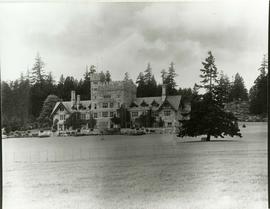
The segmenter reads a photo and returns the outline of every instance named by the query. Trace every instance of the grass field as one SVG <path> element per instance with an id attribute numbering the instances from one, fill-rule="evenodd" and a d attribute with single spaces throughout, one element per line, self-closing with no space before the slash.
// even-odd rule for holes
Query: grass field
<path id="1" fill-rule="evenodd" d="M 103 136 L 103 141 L 101 136 L 75 137 L 7 139 L 3 140 L 3 193 L 4 209 L 123 209 L 197 209 L 217 209 L 222 208 L 226 209 L 267 208 L 267 123 L 247 123 L 247 127 L 241 130 L 244 138 L 227 138 L 210 142 L 200 142 L 198 138 L 177 138 L 171 135 L 117 136 Z"/>

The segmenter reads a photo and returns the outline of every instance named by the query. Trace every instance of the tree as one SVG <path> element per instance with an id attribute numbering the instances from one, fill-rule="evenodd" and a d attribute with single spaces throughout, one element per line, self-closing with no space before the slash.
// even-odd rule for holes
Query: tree
<path id="1" fill-rule="evenodd" d="M 90 119 L 85 122 L 87 123 L 89 128 L 93 129 L 95 127 L 97 122 L 96 119 L 94 119 L 92 115 L 90 115 Z"/>
<path id="2" fill-rule="evenodd" d="M 145 91 L 144 87 L 145 89 L 144 75 L 141 71 L 138 76 L 136 81 L 137 87 L 137 97 L 143 97 L 144 95 L 144 89 Z"/>
<path id="3" fill-rule="evenodd" d="M 215 64 L 215 60 L 214 56 L 213 56 L 211 51 L 209 51 L 208 54 L 209 55 L 205 60 L 205 62 L 202 62 L 202 64 L 204 68 L 199 70 L 203 73 L 199 76 L 204 80 L 200 81 L 203 84 L 198 87 L 200 87 L 205 89 L 206 91 L 211 93 L 212 95 L 212 90 L 214 86 L 218 81 L 217 78 L 218 74 L 217 72 L 217 68 Z"/>
<path id="4" fill-rule="evenodd" d="M 215 99 L 219 100 L 220 103 L 227 103 L 229 102 L 229 98 L 231 90 L 231 86 L 230 81 L 228 76 L 221 73 L 219 78 L 218 83 L 215 87 L 214 90 L 214 94 L 218 97 Z"/>
<path id="5" fill-rule="evenodd" d="M 151 109 L 142 114 L 137 118 L 135 120 L 136 123 L 140 125 L 140 127 L 152 127 L 155 122 L 155 118 L 152 113 L 152 110 Z"/>
<path id="6" fill-rule="evenodd" d="M 43 82 L 45 77 L 45 74 L 43 69 L 45 64 L 44 63 L 41 58 L 39 54 L 39 52 L 36 56 L 34 65 L 32 69 L 32 75 L 30 76 L 31 80 L 31 82 L 32 84 L 39 83 Z"/>
<path id="7" fill-rule="evenodd" d="M 109 71 L 106 71 L 105 77 L 105 81 L 108 82 L 112 81 L 111 80 L 111 75 Z"/>
<path id="8" fill-rule="evenodd" d="M 236 73 L 234 81 L 231 87 L 231 89 L 229 97 L 230 101 L 237 100 L 247 101 L 248 100 L 248 96 L 247 89 L 245 87 L 244 81 L 242 77 L 241 77 L 239 73 Z"/>
<path id="9" fill-rule="evenodd" d="M 214 63 L 214 58 L 210 52 L 208 57 L 205 62 L 203 62 L 204 69 L 200 69 L 202 73 L 201 78 L 204 79 L 200 82 L 204 85 L 200 86 L 205 89 L 206 93 L 202 95 L 195 94 L 192 99 L 191 106 L 191 111 L 190 120 L 179 121 L 183 124 L 182 125 L 179 135 L 180 137 L 189 136 L 207 135 L 206 141 L 210 141 L 211 136 L 218 137 L 222 137 L 222 138 L 226 135 L 232 136 L 237 136 L 242 137 L 238 126 L 237 119 L 231 112 L 227 112 L 224 110 L 222 102 L 217 98 L 220 98 L 218 91 L 214 91 L 217 85 L 217 69 Z"/>
<path id="10" fill-rule="evenodd" d="M 262 63 L 260 69 L 259 67 L 260 74 L 256 79 L 254 82 L 254 84 L 251 88 L 249 92 L 250 106 L 249 111 L 250 109 L 250 113 L 255 114 L 266 114 L 267 112 L 267 99 L 268 81 L 267 83 L 268 77 L 268 62 L 266 56 L 267 55 L 264 55 Z"/>
<path id="11" fill-rule="evenodd" d="M 237 119 L 231 112 L 227 112 L 222 109 L 219 104 L 214 101 L 212 96 L 209 92 L 201 97 L 197 97 L 192 101 L 191 106 L 191 111 L 190 120 L 182 121 L 182 126 L 179 135 L 181 137 L 188 136 L 192 136 L 192 137 L 196 136 L 205 135 L 207 136 L 206 140 L 210 142 L 210 137 L 212 136 L 216 138 L 219 137 L 224 138 L 225 135 L 233 136 L 237 136 L 242 137 L 238 126 Z"/>
<path id="12" fill-rule="evenodd" d="M 167 85 L 167 94 L 170 95 L 175 95 L 177 94 L 176 85 L 177 87 L 176 83 L 175 78 L 177 75 L 175 71 L 174 64 L 175 63 L 171 62 L 169 67 L 168 72 L 167 74 L 162 74 L 163 78 L 162 76 L 162 80 L 165 75 L 166 75 L 165 79 L 162 83 Z"/>
<path id="13" fill-rule="evenodd" d="M 124 79 L 124 81 L 128 81 L 130 79 L 129 76 L 128 72 L 125 72 Z"/>
<path id="14" fill-rule="evenodd" d="M 120 119 L 120 127 L 123 128 L 128 128 L 130 125 L 131 118 L 130 117 L 130 113 L 124 105 L 120 105 L 122 106 L 117 110 L 118 115 Z"/>
<path id="15" fill-rule="evenodd" d="M 151 82 L 152 76 L 152 69 L 150 63 L 148 63 L 147 66 L 146 70 L 143 72 L 145 72 L 144 75 L 144 81 L 147 85 L 148 84 Z"/>
<path id="16" fill-rule="evenodd" d="M 64 125 L 68 128 L 72 127 L 73 130 L 78 129 L 80 129 L 82 125 L 86 124 L 86 121 L 81 119 L 81 113 L 79 112 L 74 112 L 65 120 L 65 124 Z"/>
<path id="17" fill-rule="evenodd" d="M 45 128 L 51 127 L 53 122 L 51 117 L 50 116 L 53 109 L 56 103 L 60 101 L 60 99 L 55 95 L 48 95 L 46 99 L 43 104 L 42 110 L 38 118 L 38 120 L 40 127 Z"/>
<path id="18" fill-rule="evenodd" d="M 106 80 L 106 76 L 102 70 L 100 73 L 100 82 L 104 83 Z"/>

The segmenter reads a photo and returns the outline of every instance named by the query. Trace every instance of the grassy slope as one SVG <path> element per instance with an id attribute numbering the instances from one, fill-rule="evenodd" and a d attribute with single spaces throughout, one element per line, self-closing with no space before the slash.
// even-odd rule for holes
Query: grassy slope
<path id="1" fill-rule="evenodd" d="M 243 138 L 228 138 L 228 141 L 214 142 L 192 142 L 193 138 L 177 139 L 178 144 L 173 136 L 167 135 L 156 135 L 135 137 L 119 136 L 106 136 L 102 141 L 100 136 L 90 137 L 31 139 L 8 139 L 3 141 L 4 165 L 3 169 L 4 181 L 4 209 L 19 208 L 55 208 L 59 209 L 66 208 L 106 208 L 110 209 L 115 208 L 142 208 L 147 209 L 158 208 L 162 209 L 171 208 L 184 209 L 193 208 L 231 208 L 235 209 L 252 208 L 267 208 L 267 136 L 266 123 L 249 123 L 246 129 L 242 130 Z"/>

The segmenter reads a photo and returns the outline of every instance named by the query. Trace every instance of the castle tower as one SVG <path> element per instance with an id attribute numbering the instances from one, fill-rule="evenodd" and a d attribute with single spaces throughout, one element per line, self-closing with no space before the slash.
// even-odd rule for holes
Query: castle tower
<path id="1" fill-rule="evenodd" d="M 91 94 L 91 98 L 89 99 L 93 100 L 96 100 L 98 97 L 98 87 L 100 83 L 100 75 L 97 73 L 93 73 L 95 74 L 90 75 L 90 84 L 91 88 L 90 90 Z"/>

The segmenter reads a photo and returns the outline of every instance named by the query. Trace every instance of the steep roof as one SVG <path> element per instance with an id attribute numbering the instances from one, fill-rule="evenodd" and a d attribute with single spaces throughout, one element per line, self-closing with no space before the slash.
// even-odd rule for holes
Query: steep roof
<path id="1" fill-rule="evenodd" d="M 69 113 L 74 112 L 74 109 L 72 109 L 73 103 L 72 101 L 63 101 L 61 102 L 57 102 L 51 114 L 52 116 L 56 110 L 57 110 L 61 103 L 64 107 Z M 80 103 L 84 108 L 85 106 L 87 110 L 89 108 L 87 107 L 91 104 L 91 100 L 82 100 L 84 101 L 80 101 Z"/>
<path id="2" fill-rule="evenodd" d="M 151 106 L 151 105 L 154 101 L 158 104 L 160 108 L 164 102 L 162 102 L 162 97 L 160 96 L 158 97 L 143 97 L 137 98 L 132 102 L 139 106 L 140 107 L 142 103 L 145 103 L 149 105 L 147 106 Z M 165 100 L 165 101 L 169 102 L 170 105 L 176 110 L 178 110 L 180 105 L 181 99 L 181 95 L 176 95 L 174 96 L 167 96 Z"/>
<path id="3" fill-rule="evenodd" d="M 180 105 L 181 99 L 181 95 L 176 95 L 174 96 L 167 96 L 166 99 L 172 106 L 175 110 L 178 110 Z"/>

